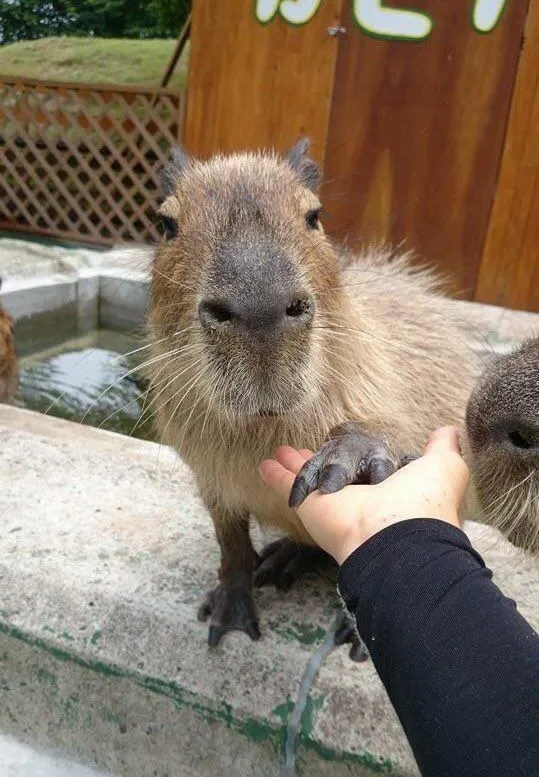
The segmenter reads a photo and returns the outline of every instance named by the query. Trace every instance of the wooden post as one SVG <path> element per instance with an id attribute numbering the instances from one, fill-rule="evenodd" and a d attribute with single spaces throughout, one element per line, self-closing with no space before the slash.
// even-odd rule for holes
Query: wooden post
<path id="1" fill-rule="evenodd" d="M 539 1 L 532 0 L 512 105 L 500 176 L 475 296 L 478 301 L 539 312 Z"/>

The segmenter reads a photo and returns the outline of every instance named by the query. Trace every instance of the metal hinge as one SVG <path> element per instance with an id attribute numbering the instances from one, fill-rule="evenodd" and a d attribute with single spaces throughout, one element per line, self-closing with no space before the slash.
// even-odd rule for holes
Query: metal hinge
<path id="1" fill-rule="evenodd" d="M 336 25 L 328 28 L 328 34 L 333 37 L 334 37 L 338 35 L 344 35 L 346 32 L 346 28 L 342 26 L 338 26 Z"/>

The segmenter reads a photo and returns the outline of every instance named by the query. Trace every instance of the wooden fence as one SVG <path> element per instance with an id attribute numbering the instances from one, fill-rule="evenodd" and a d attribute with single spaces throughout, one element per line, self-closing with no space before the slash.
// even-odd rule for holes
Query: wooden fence
<path id="1" fill-rule="evenodd" d="M 124 241 L 154 241 L 160 236 L 156 226 L 157 172 L 168 156 L 172 145 L 180 139 L 185 101 L 183 92 L 137 87 L 115 87 L 0 77 L 0 228 L 35 233 L 85 242 L 108 245 Z"/>

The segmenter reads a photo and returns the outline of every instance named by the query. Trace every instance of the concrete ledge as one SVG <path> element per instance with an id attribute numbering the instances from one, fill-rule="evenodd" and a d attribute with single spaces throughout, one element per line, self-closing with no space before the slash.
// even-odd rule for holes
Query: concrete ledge
<path id="1" fill-rule="evenodd" d="M 99 327 L 121 330 L 143 330 L 148 298 L 148 282 L 152 253 L 150 248 L 118 249 L 104 252 L 44 246 L 17 240 L 0 240 L 0 273 L 3 279 L 2 304 L 15 321 L 17 342 L 22 344 L 18 351 L 24 356 L 25 345 L 29 343 L 33 351 L 49 346 L 53 337 L 55 342 L 86 334 Z"/>
<path id="2" fill-rule="evenodd" d="M 135 328 L 143 329 L 146 319 L 146 311 L 148 303 L 148 277 L 146 273 L 128 273 L 115 270 L 100 272 L 98 298 L 99 302 L 98 319 L 101 326 L 116 330 L 127 330 Z"/>
<path id="3" fill-rule="evenodd" d="M 3 277 L 12 278 L 19 278 L 60 274 L 77 274 L 93 268 L 119 268 L 135 270 L 144 270 L 148 265 L 151 255 L 151 248 L 147 246 L 125 246 L 105 250 L 72 246 L 62 246 L 50 241 L 42 242 L 33 240 L 10 238 L 0 238 L 0 270 Z"/>
<path id="4" fill-rule="evenodd" d="M 189 472 L 172 451 L 147 443 L 7 407 L 0 407 L 0 487 L 3 531 L 0 536 L 0 730 L 64 751 L 117 775 L 144 776 L 276 777 L 285 728 L 305 666 L 334 618 L 336 598 L 332 582 L 311 578 L 287 595 L 268 590 L 256 592 L 264 638 L 255 645 L 242 634 L 230 634 L 216 652 L 206 648 L 206 626 L 196 621 L 196 608 L 204 591 L 214 584 L 218 555 L 211 524 L 193 489 Z M 417 777 L 417 770 L 399 724 L 371 664 L 353 665 L 342 648 L 327 659 L 310 694 L 300 742 L 298 772 L 313 777 L 383 774 Z M 493 532 L 470 523 L 472 539 L 495 569 L 500 586 L 518 601 L 524 614 L 538 626 L 539 571 L 536 563 L 521 556 Z"/>
<path id="5" fill-rule="evenodd" d="M 15 321 L 15 333 L 19 354 L 24 356 L 29 348 L 33 352 L 57 343 L 63 339 L 69 339 L 86 334 L 100 327 L 121 331 L 144 331 L 148 294 L 148 279 L 146 273 L 116 268 L 104 270 L 95 268 L 73 276 L 59 275 L 20 278 L 6 281 L 2 290 L 2 305 Z"/>

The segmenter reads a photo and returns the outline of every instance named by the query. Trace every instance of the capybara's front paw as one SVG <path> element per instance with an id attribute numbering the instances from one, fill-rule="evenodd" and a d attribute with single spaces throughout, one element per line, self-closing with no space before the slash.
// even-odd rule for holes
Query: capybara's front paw
<path id="1" fill-rule="evenodd" d="M 370 437 L 364 434 L 352 423 L 345 423 L 330 432 L 329 439 L 302 468 L 295 479 L 289 498 L 289 506 L 296 509 L 315 489 L 325 493 L 334 493 L 351 484 L 378 484 L 394 473 L 398 466 L 382 439 Z"/>

